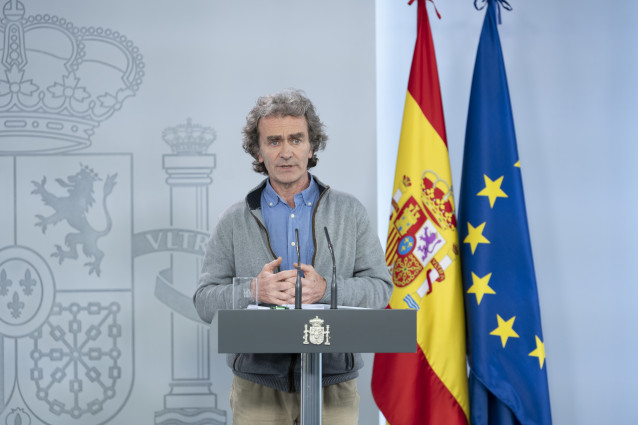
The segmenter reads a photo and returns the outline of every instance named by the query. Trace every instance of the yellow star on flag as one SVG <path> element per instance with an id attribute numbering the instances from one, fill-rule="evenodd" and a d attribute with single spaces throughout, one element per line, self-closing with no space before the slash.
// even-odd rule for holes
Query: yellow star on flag
<path id="1" fill-rule="evenodd" d="M 536 349 L 529 353 L 529 356 L 537 357 L 539 361 L 540 369 L 542 369 L 544 364 L 545 356 L 545 349 L 544 344 L 537 335 L 536 337 L 535 335 L 536 345 Z"/>
<path id="2" fill-rule="evenodd" d="M 501 189 L 501 185 L 503 181 L 504 175 L 493 181 L 486 175 L 484 175 L 485 186 L 486 187 L 476 194 L 479 196 L 488 196 L 490 203 L 490 207 L 493 208 L 495 202 L 497 197 L 508 198 L 507 194 Z"/>
<path id="3" fill-rule="evenodd" d="M 472 278 L 473 284 L 467 291 L 468 294 L 476 294 L 477 304 L 480 305 L 482 299 L 485 294 L 495 294 L 494 290 L 489 286 L 489 281 L 491 277 L 492 273 L 490 273 L 481 278 L 472 272 Z"/>
<path id="4" fill-rule="evenodd" d="M 515 167 L 520 168 L 520 161 L 521 160 L 517 161 L 514 165 Z"/>
<path id="5" fill-rule="evenodd" d="M 464 243 L 470 243 L 471 247 L 472 254 L 474 254 L 477 246 L 480 243 L 484 243 L 488 244 L 491 242 L 483 236 L 482 233 L 486 223 L 484 222 L 475 228 L 468 221 L 468 233 L 464 240 Z"/>
<path id="6" fill-rule="evenodd" d="M 497 314 L 498 327 L 489 334 L 492 335 L 500 336 L 503 348 L 505 348 L 505 346 L 509 337 L 513 337 L 518 338 L 519 336 L 513 329 L 513 324 L 516 317 L 514 316 L 506 321 L 504 320 Z"/>

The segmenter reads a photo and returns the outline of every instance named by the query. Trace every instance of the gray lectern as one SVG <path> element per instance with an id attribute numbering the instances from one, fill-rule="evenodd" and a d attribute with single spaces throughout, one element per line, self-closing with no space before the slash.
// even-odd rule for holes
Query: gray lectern
<path id="1" fill-rule="evenodd" d="M 220 353 L 301 353 L 301 415 L 302 425 L 321 425 L 321 387 L 322 381 L 321 354 L 330 352 L 343 353 L 416 352 L 416 310 L 392 310 L 350 309 L 346 307 L 337 309 L 244 310 L 222 310 L 218 312 L 218 345 Z"/>

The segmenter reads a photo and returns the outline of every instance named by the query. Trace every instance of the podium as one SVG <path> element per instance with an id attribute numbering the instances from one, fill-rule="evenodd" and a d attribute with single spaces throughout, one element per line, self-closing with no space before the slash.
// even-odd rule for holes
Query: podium
<path id="1" fill-rule="evenodd" d="M 398 310 L 354 309 L 345 307 L 337 309 L 244 310 L 219 310 L 218 315 L 218 352 L 223 353 L 301 353 L 301 425 L 321 425 L 321 392 L 322 382 L 321 353 L 383 353 L 416 352 L 416 310 Z"/>

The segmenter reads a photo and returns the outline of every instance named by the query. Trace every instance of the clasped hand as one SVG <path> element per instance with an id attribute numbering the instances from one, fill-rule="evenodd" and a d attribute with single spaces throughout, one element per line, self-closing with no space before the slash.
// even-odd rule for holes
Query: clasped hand
<path id="1" fill-rule="evenodd" d="M 295 288 L 297 276 L 297 269 L 281 271 L 275 274 L 275 270 L 281 263 L 283 258 L 279 257 L 277 259 L 265 265 L 257 277 L 258 283 L 258 302 L 278 305 L 291 304 L 295 304 Z M 321 299 L 325 293 L 326 289 L 326 280 L 311 265 L 301 264 L 300 268 L 304 275 L 301 279 L 302 291 L 302 304 L 311 304 Z M 251 292 L 255 295 L 255 280 L 251 284 Z M 297 267 L 297 263 L 294 263 L 294 267 Z"/>

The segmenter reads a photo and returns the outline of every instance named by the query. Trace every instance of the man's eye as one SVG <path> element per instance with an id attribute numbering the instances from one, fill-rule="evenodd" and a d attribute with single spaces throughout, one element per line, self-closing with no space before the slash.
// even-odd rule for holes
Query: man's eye
<path id="1" fill-rule="evenodd" d="M 279 142 L 280 141 L 271 141 L 271 146 L 278 146 Z"/>
<path id="2" fill-rule="evenodd" d="M 293 138 L 293 143 L 295 144 L 299 144 L 301 143 L 301 139 L 297 138 L 295 138 L 294 140 Z"/>

